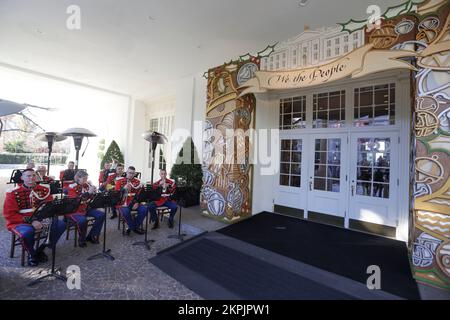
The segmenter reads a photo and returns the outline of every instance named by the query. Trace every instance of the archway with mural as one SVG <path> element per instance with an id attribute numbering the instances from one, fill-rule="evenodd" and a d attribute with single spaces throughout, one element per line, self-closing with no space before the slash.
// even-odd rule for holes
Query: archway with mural
<path id="1" fill-rule="evenodd" d="M 410 106 L 411 118 L 414 122 L 410 134 L 411 143 L 410 193 L 409 245 L 412 265 L 416 279 L 442 288 L 450 289 L 450 109 L 450 0 L 435 0 L 417 1 L 411 0 L 389 9 L 382 15 L 379 25 L 368 25 L 366 20 L 351 20 L 340 24 L 341 31 L 351 35 L 360 31 L 364 36 L 364 44 L 329 62 L 312 66 L 285 68 L 281 70 L 261 70 L 261 60 L 271 55 L 275 47 L 269 48 L 255 56 L 247 55 L 208 71 L 208 88 L 204 150 L 204 183 L 201 202 L 208 214 L 227 221 L 237 221 L 251 215 L 252 166 L 249 161 L 251 146 L 246 139 L 245 162 L 228 165 L 220 161 L 210 162 L 212 158 L 221 159 L 226 157 L 226 152 L 217 152 L 226 149 L 227 139 L 216 139 L 210 134 L 213 130 L 240 129 L 247 130 L 254 127 L 254 115 L 257 111 L 255 94 L 280 90 L 304 88 L 335 82 L 342 79 L 356 79 L 379 72 L 396 69 L 410 70 L 411 101 L 415 102 Z"/>

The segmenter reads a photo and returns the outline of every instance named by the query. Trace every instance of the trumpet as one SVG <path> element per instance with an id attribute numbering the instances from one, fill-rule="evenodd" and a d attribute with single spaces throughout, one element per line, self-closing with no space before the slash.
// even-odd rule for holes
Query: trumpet
<path id="1" fill-rule="evenodd" d="M 93 185 L 91 181 L 87 181 L 88 190 L 86 191 L 89 192 L 91 194 L 96 193 L 97 191 L 97 187 L 94 185 Z"/>

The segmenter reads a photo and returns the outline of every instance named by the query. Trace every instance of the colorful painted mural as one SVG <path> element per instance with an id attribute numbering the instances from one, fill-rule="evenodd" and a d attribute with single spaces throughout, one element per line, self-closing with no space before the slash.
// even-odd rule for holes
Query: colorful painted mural
<path id="1" fill-rule="evenodd" d="M 410 61 L 417 66 L 411 77 L 412 88 L 411 93 L 414 104 L 412 111 L 414 122 L 412 136 L 414 140 L 414 149 L 412 150 L 413 164 L 411 175 L 414 188 L 412 192 L 409 246 L 415 278 L 419 281 L 450 290 L 450 115 L 450 0 L 427 0 L 425 1 L 408 1 L 395 7 L 389 8 L 383 15 L 380 27 L 367 31 L 367 21 L 350 21 L 342 24 L 344 30 L 351 32 L 365 28 L 366 43 L 372 43 L 375 48 L 383 49 L 415 51 L 415 58 Z"/>
<path id="2" fill-rule="evenodd" d="M 245 81 L 252 77 L 254 73 L 259 67 L 260 59 L 256 57 L 249 57 L 236 61 L 232 61 L 221 66 L 208 71 L 207 107 L 204 131 L 203 172 L 204 182 L 201 197 L 201 204 L 207 214 L 228 222 L 236 221 L 251 215 L 251 191 L 252 167 L 249 161 L 250 142 L 248 137 L 244 139 L 237 139 L 233 136 L 227 136 L 227 132 L 234 132 L 238 129 L 245 131 L 255 126 L 253 118 L 255 106 L 255 99 L 252 94 L 238 99 L 239 93 L 238 87 Z M 226 146 L 234 142 L 240 145 L 235 146 L 245 151 L 240 162 L 233 156 L 229 157 L 234 150 L 227 150 Z"/>

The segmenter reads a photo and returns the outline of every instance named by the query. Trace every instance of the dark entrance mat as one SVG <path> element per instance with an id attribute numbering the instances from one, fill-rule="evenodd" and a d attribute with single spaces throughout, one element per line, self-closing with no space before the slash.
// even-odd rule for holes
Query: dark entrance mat
<path id="1" fill-rule="evenodd" d="M 419 291 L 411 273 L 407 248 L 404 242 L 341 228 L 298 219 L 267 212 L 263 212 L 250 218 L 219 230 L 217 232 L 263 248 L 316 267 L 354 280 L 365 284 L 370 274 L 367 274 L 367 268 L 371 265 L 379 265 L 381 272 L 381 286 L 382 290 L 407 299 L 420 299 Z"/>
<path id="2" fill-rule="evenodd" d="M 234 297 L 251 300 L 306 299 L 355 299 L 351 296 L 323 285 L 262 260 L 204 238 L 202 238 L 184 245 L 174 250 L 169 250 L 151 259 L 150 261 L 171 276 L 184 284 L 189 288 L 206 299 L 220 299 Z M 219 291 L 215 284 L 230 292 L 230 296 Z M 204 279 L 210 281 L 215 285 L 208 285 Z M 176 263 L 183 267 L 175 267 Z"/>

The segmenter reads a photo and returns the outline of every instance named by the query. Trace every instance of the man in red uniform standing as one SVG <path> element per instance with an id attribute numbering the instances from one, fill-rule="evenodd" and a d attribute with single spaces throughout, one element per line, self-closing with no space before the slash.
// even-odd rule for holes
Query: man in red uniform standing
<path id="1" fill-rule="evenodd" d="M 123 195 L 123 201 L 116 207 L 120 211 L 128 226 L 127 233 L 128 234 L 132 231 L 138 234 L 142 234 L 144 233 L 140 228 L 140 226 L 144 220 L 148 213 L 148 207 L 144 204 L 136 203 L 132 203 L 138 193 L 141 189 L 142 185 L 139 179 L 135 178 L 135 167 L 130 166 L 126 173 L 126 177 L 121 177 L 116 179 L 116 183 L 115 188 L 116 191 L 122 191 Z M 134 219 L 131 215 L 131 210 L 137 210 L 137 215 Z"/>
<path id="2" fill-rule="evenodd" d="M 39 206 L 43 202 L 53 201 L 53 197 L 50 193 L 50 189 L 44 186 L 36 184 L 36 172 L 32 169 L 25 169 L 22 174 L 23 183 L 11 190 L 7 192 L 4 204 L 3 212 L 6 222 L 8 230 L 15 233 L 20 239 L 25 249 L 28 253 L 28 265 L 35 266 L 40 262 L 44 262 L 48 260 L 43 250 L 48 246 L 53 246 L 64 232 L 66 227 L 65 223 L 58 219 L 53 219 L 53 223 L 50 228 L 50 243 L 41 245 L 36 251 L 34 247 L 35 237 L 35 232 L 40 230 L 44 227 L 43 223 L 32 218 L 33 213 Z"/>
<path id="3" fill-rule="evenodd" d="M 155 223 L 152 229 L 155 229 L 159 227 L 159 223 L 156 211 L 156 208 L 159 207 L 164 206 L 170 209 L 170 215 L 168 223 L 170 228 L 174 228 L 174 217 L 177 211 L 177 203 L 169 198 L 175 192 L 176 186 L 174 181 L 167 178 L 167 174 L 166 170 L 160 170 L 160 177 L 162 178 L 153 184 L 153 188 L 161 188 L 161 198 L 158 200 L 153 202 L 149 205 L 149 209 L 151 214 L 151 221 Z"/>

